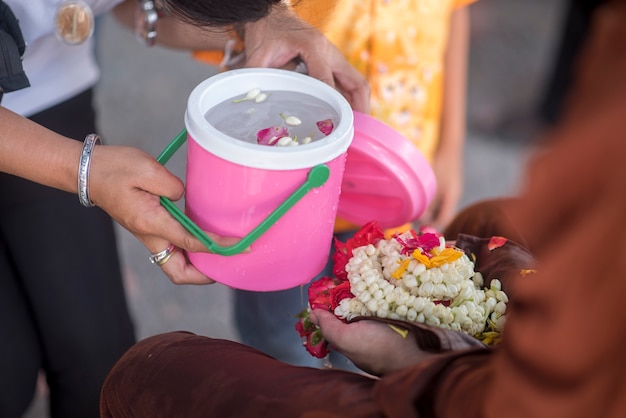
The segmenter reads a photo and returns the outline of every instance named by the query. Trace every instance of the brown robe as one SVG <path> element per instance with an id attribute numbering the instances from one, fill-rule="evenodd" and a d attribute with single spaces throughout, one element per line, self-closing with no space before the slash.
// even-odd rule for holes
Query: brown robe
<path id="1" fill-rule="evenodd" d="M 503 343 L 495 349 L 454 347 L 429 360 L 377 379 L 347 372 L 296 367 L 283 364 L 253 349 L 235 343 L 182 333 L 171 333 L 152 337 L 136 345 L 119 361 L 106 380 L 102 394 L 102 417 L 378 417 L 473 417 L 626 418 L 626 325 L 626 235 L 626 0 L 616 0 L 597 12 L 590 40 L 579 67 L 577 84 L 571 93 L 569 109 L 564 121 L 548 137 L 549 148 L 533 161 L 521 199 L 506 207 L 506 224 L 521 232 L 518 239 L 533 250 L 539 261 L 537 273 L 513 281 Z"/>

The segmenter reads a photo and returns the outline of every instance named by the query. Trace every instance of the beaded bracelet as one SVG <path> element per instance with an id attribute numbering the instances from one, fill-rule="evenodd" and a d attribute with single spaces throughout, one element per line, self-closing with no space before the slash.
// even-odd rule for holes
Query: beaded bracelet
<path id="1" fill-rule="evenodd" d="M 96 205 L 90 200 L 88 188 L 89 172 L 92 154 L 95 146 L 98 142 L 101 142 L 100 136 L 96 134 L 90 134 L 86 136 L 83 145 L 80 160 L 78 174 L 78 196 L 81 204 L 86 207 L 92 207 Z"/>

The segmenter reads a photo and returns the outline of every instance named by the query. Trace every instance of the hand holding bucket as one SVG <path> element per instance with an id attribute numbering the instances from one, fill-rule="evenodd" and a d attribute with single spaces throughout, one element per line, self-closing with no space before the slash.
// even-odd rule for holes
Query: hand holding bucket
<path id="1" fill-rule="evenodd" d="M 203 273 L 221 283 L 236 288 L 260 291 L 282 290 L 306 283 L 322 270 L 328 258 L 346 158 L 346 152 L 353 138 L 353 113 L 348 103 L 335 89 L 316 79 L 290 71 L 273 69 L 240 69 L 218 74 L 199 84 L 190 94 L 185 119 L 186 127 L 158 158 L 163 164 L 187 139 L 186 215 L 164 197 L 161 202 L 185 227 L 202 241 L 213 253 L 188 253 L 189 260 Z M 297 147 L 274 147 L 248 143 L 223 134 L 206 120 L 207 111 L 220 103 L 257 88 L 269 91 L 284 91 L 304 93 L 322 100 L 334 109 L 339 120 L 332 133 L 322 139 Z M 202 231 L 208 231 L 223 236 L 242 237 L 241 241 L 230 247 L 220 247 Z M 249 247 L 251 252 L 244 254 L 239 253 Z"/>
<path id="2" fill-rule="evenodd" d="M 243 238 L 233 245 L 227 246 L 221 246 L 213 240 L 177 207 L 173 203 L 170 199 L 163 197 L 160 198 L 162 204 L 180 223 L 206 246 L 211 252 L 221 255 L 232 255 L 241 253 L 265 232 L 283 215 L 307 193 L 313 188 L 322 186 L 329 177 L 329 168 L 325 165 L 313 166 L 309 173 L 306 181 L 290 196 L 254 229 Z M 163 152 L 157 157 L 157 161 L 163 164 L 167 163 L 175 151 L 186 141 L 187 131 L 183 129 L 174 139 Z"/>

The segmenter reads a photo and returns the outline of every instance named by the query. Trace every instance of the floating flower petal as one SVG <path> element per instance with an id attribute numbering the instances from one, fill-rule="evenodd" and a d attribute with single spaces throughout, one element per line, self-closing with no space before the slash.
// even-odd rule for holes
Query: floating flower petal
<path id="1" fill-rule="evenodd" d="M 331 119 L 327 119 L 320 121 L 316 122 L 316 124 L 320 132 L 327 136 L 332 132 L 334 128 L 334 124 Z"/>
<path id="2" fill-rule="evenodd" d="M 257 143 L 261 145 L 275 145 L 280 138 L 285 137 L 289 135 L 287 128 L 280 126 L 276 126 L 263 129 L 257 132 Z"/>

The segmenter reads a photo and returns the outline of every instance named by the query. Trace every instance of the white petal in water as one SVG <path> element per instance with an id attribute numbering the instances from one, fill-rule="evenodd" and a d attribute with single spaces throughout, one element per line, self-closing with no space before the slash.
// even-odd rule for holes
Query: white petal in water
<path id="1" fill-rule="evenodd" d="M 285 146 L 290 145 L 293 141 L 293 139 L 291 137 L 287 136 L 285 137 L 283 137 L 278 140 L 277 145 L 281 146 Z"/>
<path id="2" fill-rule="evenodd" d="M 255 88 L 251 90 L 246 94 L 246 99 L 251 100 L 255 99 L 261 92 L 260 89 L 256 88 Z"/>
<path id="3" fill-rule="evenodd" d="M 302 123 L 300 119 L 298 117 L 294 116 L 288 116 L 284 118 L 286 124 L 290 126 L 298 126 Z"/>

